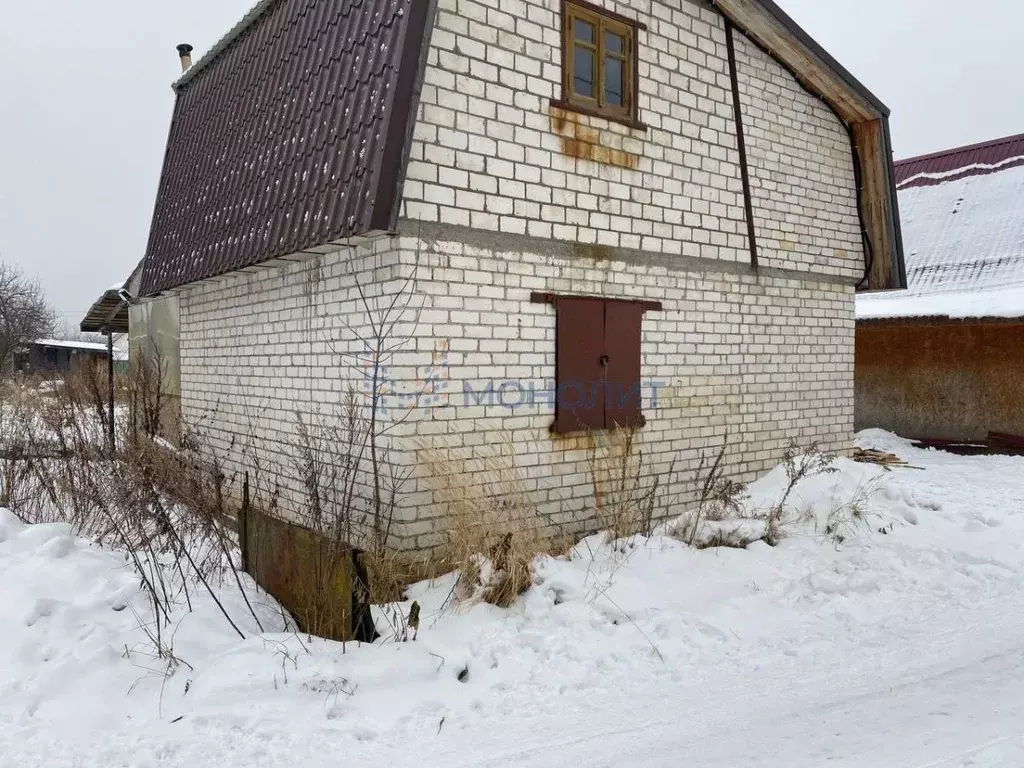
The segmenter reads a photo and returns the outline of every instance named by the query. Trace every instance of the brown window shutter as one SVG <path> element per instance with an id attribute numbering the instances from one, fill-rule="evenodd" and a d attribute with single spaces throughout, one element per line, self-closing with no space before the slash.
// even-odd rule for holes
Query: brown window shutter
<path id="1" fill-rule="evenodd" d="M 559 297 L 556 301 L 556 353 L 555 432 L 562 433 L 601 429 L 605 428 L 604 367 L 601 362 L 604 351 L 605 302 L 599 300 L 564 298 Z"/>
<path id="2" fill-rule="evenodd" d="M 607 358 L 607 382 L 605 394 L 605 428 L 628 427 L 637 427 L 643 424 L 641 408 L 641 345 L 643 305 L 639 303 L 609 300 L 605 304 L 605 354 Z"/>

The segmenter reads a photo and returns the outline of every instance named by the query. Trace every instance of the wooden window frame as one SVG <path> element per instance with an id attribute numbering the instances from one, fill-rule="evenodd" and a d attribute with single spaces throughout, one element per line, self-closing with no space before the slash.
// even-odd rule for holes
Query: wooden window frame
<path id="1" fill-rule="evenodd" d="M 642 319 L 645 312 L 662 310 L 661 302 L 595 296 L 567 295 L 534 292 L 530 302 L 551 304 L 555 308 L 556 326 L 555 417 L 549 431 L 559 434 L 639 428 L 647 424 L 642 412 Z M 593 407 L 562 408 L 569 386 Z M 621 332 L 610 333 L 607 324 L 613 314 L 622 320 L 617 329 L 627 328 L 631 333 L 625 338 Z M 580 373 L 566 373 L 564 365 L 575 371 L 589 369 L 594 375 L 576 380 Z M 586 333 L 586 338 L 565 338 L 564 334 L 571 328 L 573 332 Z M 636 388 L 636 400 L 624 397 L 627 385 L 631 393 Z M 583 318 L 574 315 L 582 311 Z M 585 317 L 589 314 L 599 318 Z"/>
<path id="2" fill-rule="evenodd" d="M 646 130 L 647 126 L 638 120 L 639 73 L 638 68 L 638 43 L 639 31 L 646 30 L 646 26 L 634 20 L 608 10 L 585 0 L 562 0 L 561 7 L 562 37 L 562 86 L 561 99 L 550 102 L 552 106 L 614 121 L 637 129 Z M 574 32 L 574 22 L 577 18 L 593 25 L 596 33 L 596 42 L 594 46 L 596 75 L 596 98 L 576 94 L 573 89 L 576 38 Z M 621 58 L 624 74 L 624 106 L 604 104 L 605 46 L 604 34 L 606 30 L 622 36 L 628 49 Z"/>

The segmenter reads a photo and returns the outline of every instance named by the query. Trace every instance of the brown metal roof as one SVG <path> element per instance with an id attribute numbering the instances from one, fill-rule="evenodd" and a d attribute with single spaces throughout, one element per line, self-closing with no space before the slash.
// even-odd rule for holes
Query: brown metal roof
<path id="1" fill-rule="evenodd" d="M 900 189 L 934 185 L 966 177 L 985 175 L 1018 166 L 1024 165 L 1024 133 L 992 141 L 952 149 L 902 160 L 894 163 L 897 185 Z"/>
<path id="2" fill-rule="evenodd" d="M 421 0 L 265 0 L 176 85 L 177 96 L 143 271 L 141 294 L 147 295 L 365 233 L 393 229 L 421 66 L 429 3 Z"/>

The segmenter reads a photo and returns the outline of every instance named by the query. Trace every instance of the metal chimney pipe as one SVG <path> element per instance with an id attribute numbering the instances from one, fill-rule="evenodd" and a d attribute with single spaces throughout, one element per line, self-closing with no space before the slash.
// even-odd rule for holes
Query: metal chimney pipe
<path id="1" fill-rule="evenodd" d="M 193 49 L 192 45 L 185 43 L 183 43 L 176 46 L 179 56 L 181 64 L 181 68 L 183 73 L 189 69 L 192 65 L 191 53 Z"/>

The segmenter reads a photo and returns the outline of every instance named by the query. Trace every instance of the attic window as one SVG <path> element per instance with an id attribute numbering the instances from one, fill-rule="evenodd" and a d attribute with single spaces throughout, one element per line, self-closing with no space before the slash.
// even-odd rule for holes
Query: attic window
<path id="1" fill-rule="evenodd" d="M 636 98 L 637 82 L 637 32 L 642 26 L 631 20 L 581 0 L 563 0 L 563 91 L 560 106 L 589 114 L 597 115 L 638 127 Z"/>
<path id="2" fill-rule="evenodd" d="M 536 293 L 530 297 L 534 303 L 550 303 L 555 306 L 556 324 L 555 421 L 551 431 L 561 433 L 639 427 L 645 423 L 641 411 L 641 350 L 642 318 L 645 311 L 662 309 L 660 303 L 582 296 L 564 296 Z"/>

